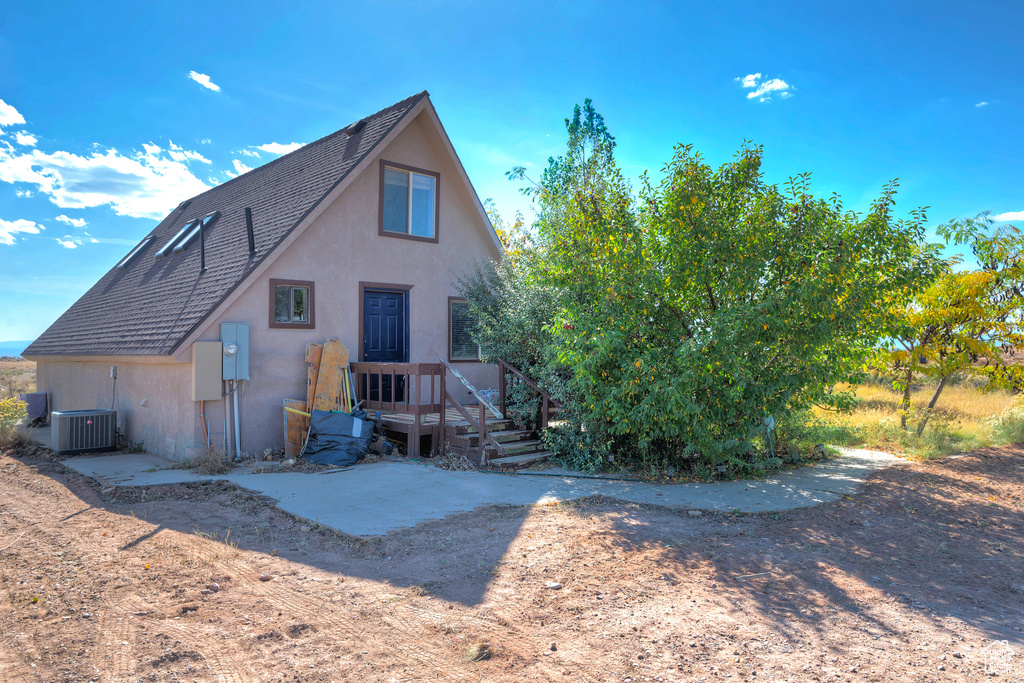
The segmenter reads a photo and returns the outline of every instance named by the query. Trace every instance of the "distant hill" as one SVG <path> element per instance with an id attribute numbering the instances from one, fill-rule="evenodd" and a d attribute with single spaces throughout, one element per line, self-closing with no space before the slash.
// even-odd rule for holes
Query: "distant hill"
<path id="1" fill-rule="evenodd" d="M 32 343 L 32 339 L 25 341 L 0 341 L 0 357 L 9 356 L 20 356 L 23 351 Z"/>

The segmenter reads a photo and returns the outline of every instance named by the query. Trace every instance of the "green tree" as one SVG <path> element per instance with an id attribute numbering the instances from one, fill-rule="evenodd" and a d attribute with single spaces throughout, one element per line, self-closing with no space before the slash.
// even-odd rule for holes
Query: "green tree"
<path id="1" fill-rule="evenodd" d="M 763 181 L 761 148 L 747 143 L 732 161 L 714 169 L 690 146 L 678 146 L 659 183 L 643 177 L 641 191 L 635 195 L 614 161 L 614 140 L 589 100 L 567 121 L 568 153 L 552 160 L 531 193 L 536 202 L 535 240 L 526 282 L 554 292 L 544 324 L 546 351 L 537 362 L 566 379 L 556 395 L 568 402 L 575 429 L 560 445 L 573 464 L 597 468 L 610 451 L 650 464 L 697 456 L 704 465 L 728 463 L 741 469 L 766 416 L 780 417 L 816 402 L 846 407 L 853 398 L 830 389 L 858 372 L 871 349 L 891 331 L 893 305 L 914 295 L 938 270 L 937 247 L 924 244 L 923 211 L 914 211 L 906 221 L 892 218 L 896 182 L 889 184 L 865 216 L 846 211 L 836 195 L 825 201 L 811 195 L 809 175 L 799 175 L 782 188 Z"/>

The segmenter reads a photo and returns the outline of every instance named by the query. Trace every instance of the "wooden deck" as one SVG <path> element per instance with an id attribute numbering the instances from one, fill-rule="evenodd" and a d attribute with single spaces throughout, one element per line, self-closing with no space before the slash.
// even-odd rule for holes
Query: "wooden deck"
<path id="1" fill-rule="evenodd" d="M 412 425 L 416 416 L 410 413 L 388 412 L 381 412 L 381 420 L 390 425 Z M 450 425 L 457 426 L 464 426 L 469 424 L 456 408 L 448 408 L 445 413 L 445 422 Z M 426 426 L 440 425 L 440 412 L 421 414 L 421 425 Z M 487 420 L 488 424 L 506 421 L 498 415 L 487 409 Z M 467 410 L 477 413 L 479 409 L 477 406 L 467 406 Z M 395 431 L 405 431 L 400 428 Z"/>

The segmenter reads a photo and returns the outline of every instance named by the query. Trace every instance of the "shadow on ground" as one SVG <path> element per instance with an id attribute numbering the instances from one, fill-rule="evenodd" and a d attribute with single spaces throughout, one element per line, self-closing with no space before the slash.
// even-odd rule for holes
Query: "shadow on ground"
<path id="1" fill-rule="evenodd" d="M 816 508 L 759 516 L 716 515 L 698 525 L 663 510 L 617 505 L 599 510 L 614 519 L 607 540 L 627 555 L 645 552 L 669 583 L 682 583 L 701 570 L 711 573 L 723 608 L 738 619 L 749 618 L 751 607 L 780 634 L 793 635 L 809 627 L 825 634 L 843 613 L 877 637 L 904 634 L 906 625 L 876 614 L 879 602 L 896 603 L 913 612 L 915 618 L 954 634 L 963 622 L 994 638 L 1024 644 L 1024 559 L 1021 530 L 1024 519 L 1024 478 L 1021 466 L 1024 447 L 1013 449 L 993 449 L 936 462 L 889 468 L 873 475 L 860 493 Z"/>
<path id="2" fill-rule="evenodd" d="M 24 460 L 71 491 L 84 505 L 68 519 L 93 507 L 143 520 L 153 526 L 120 544 L 121 552 L 152 544 L 167 530 L 219 541 L 227 547 L 280 557 L 342 576 L 359 577 L 425 593 L 470 607 L 482 603 L 503 568 L 545 580 L 528 558 L 508 559 L 511 548 L 532 550 L 528 534 L 538 515 L 561 511 L 550 523 L 564 525 L 567 545 L 577 522 L 594 521 L 596 527 L 586 540 L 593 548 L 549 548 L 544 571 L 566 584 L 605 561 L 611 570 L 634 559 L 636 572 L 652 574 L 669 586 L 684 586 L 698 575 L 711 575 L 720 608 L 738 618 L 751 609 L 783 635 L 808 628 L 826 631 L 839 613 L 856 616 L 864 629 L 881 636 L 898 633 L 901 627 L 874 614 L 877 601 L 897 602 L 942 629 L 950 617 L 1001 639 L 1021 640 L 1012 627 L 1024 623 L 1024 606 L 1011 585 L 1024 582 L 1021 540 L 1021 450 L 986 452 L 935 463 L 889 468 L 875 474 L 861 493 L 819 507 L 772 515 L 689 514 L 666 508 L 596 498 L 553 506 L 492 506 L 430 522 L 368 540 L 340 535 L 278 511 L 270 500 L 222 482 L 107 489 L 52 462 Z"/>

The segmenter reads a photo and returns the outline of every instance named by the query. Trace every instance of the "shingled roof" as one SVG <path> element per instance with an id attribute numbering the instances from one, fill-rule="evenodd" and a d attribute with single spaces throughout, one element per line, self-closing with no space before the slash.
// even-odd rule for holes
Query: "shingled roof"
<path id="1" fill-rule="evenodd" d="M 150 233 L 154 238 L 122 269 L 113 268 L 24 351 L 25 356 L 67 356 L 112 355 L 153 356 L 170 354 L 235 289 L 245 280 L 331 191 L 390 133 L 427 93 L 421 92 L 373 115 L 183 202 Z M 184 253 L 157 258 L 157 252 L 190 220 L 201 218 L 217 210 L 220 216 L 205 233 L 206 270 L 201 272 L 199 240 L 194 240 Z M 244 208 L 251 208 L 257 253 L 250 257 Z"/>

